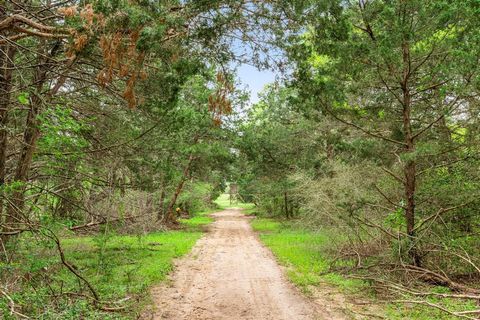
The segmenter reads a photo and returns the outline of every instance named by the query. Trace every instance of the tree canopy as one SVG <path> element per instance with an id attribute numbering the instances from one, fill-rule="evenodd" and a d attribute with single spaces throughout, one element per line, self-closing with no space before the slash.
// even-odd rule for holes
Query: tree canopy
<path id="1" fill-rule="evenodd" d="M 70 292 L 87 302 L 87 310 L 106 308 L 105 292 L 91 284 L 65 254 L 63 243 L 86 234 L 96 237 L 100 261 L 108 233 L 140 235 L 181 228 L 177 219 L 214 207 L 213 201 L 232 183 L 238 185 L 242 201 L 255 203 L 257 214 L 291 220 L 312 231 L 332 230 L 340 235 L 337 264 L 352 273 L 371 272 L 382 279 L 393 279 L 407 287 L 414 281 L 444 286 L 455 292 L 468 293 L 478 300 L 480 204 L 480 102 L 478 93 L 480 86 L 480 3 L 476 0 L 407 0 L 215 1 L 31 0 L 2 2 L 0 12 L 0 278 L 6 285 L 2 306 L 11 306 L 10 290 L 26 299 L 21 309 L 28 316 L 47 314 L 52 319 L 69 310 Z M 246 63 L 279 73 L 278 80 L 264 87 L 258 102 L 250 105 L 247 92 L 241 88 L 235 67 Z M 38 248 L 50 248 L 71 276 L 70 282 L 42 271 L 58 268 L 51 255 L 36 264 Z M 29 287 L 40 287 L 45 290 L 28 296 Z"/>

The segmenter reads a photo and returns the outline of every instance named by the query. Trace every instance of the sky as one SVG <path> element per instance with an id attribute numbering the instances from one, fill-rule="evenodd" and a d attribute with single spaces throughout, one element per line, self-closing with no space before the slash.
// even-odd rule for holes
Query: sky
<path id="1" fill-rule="evenodd" d="M 270 70 L 264 70 L 260 71 L 255 67 L 247 64 L 243 64 L 238 67 L 238 76 L 243 86 L 247 87 L 248 91 L 250 91 L 250 103 L 253 104 L 258 102 L 258 93 L 261 92 L 265 85 L 271 83 L 275 81 L 275 73 Z"/>

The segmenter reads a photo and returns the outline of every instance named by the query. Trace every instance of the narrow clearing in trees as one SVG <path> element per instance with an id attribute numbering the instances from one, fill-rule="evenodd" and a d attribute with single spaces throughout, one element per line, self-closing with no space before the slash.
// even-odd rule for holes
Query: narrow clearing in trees
<path id="1" fill-rule="evenodd" d="M 249 217 L 243 215 L 240 209 L 230 209 L 213 214 L 215 220 L 208 233 L 198 242 L 189 256 L 178 261 L 176 269 L 168 285 L 163 285 L 153 289 L 153 295 L 156 308 L 154 319 L 291 319 L 299 320 L 308 319 L 328 319 L 332 320 L 348 319 L 335 309 L 339 306 L 331 302 L 318 301 L 314 303 L 302 295 L 285 277 L 282 270 L 269 250 L 261 244 L 252 230 L 248 221 Z"/>

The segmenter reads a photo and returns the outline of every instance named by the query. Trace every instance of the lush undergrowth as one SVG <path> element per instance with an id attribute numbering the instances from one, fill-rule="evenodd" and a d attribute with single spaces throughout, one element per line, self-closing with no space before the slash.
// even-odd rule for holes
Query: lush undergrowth
<path id="1" fill-rule="evenodd" d="M 337 287 L 340 291 L 355 296 L 361 294 L 363 299 L 367 297 L 375 304 L 385 299 L 374 294 L 368 283 L 361 280 L 347 278 L 340 274 L 329 272 L 329 266 L 333 259 L 331 253 L 333 240 L 339 240 L 338 235 L 328 231 L 318 232 L 298 227 L 289 222 L 265 218 L 257 218 L 252 221 L 252 226 L 259 234 L 261 241 L 270 248 L 281 264 L 287 267 L 288 278 L 308 295 L 314 287 L 325 283 Z M 441 310 L 419 304 L 388 303 L 384 309 L 386 319 L 398 320 L 405 319 L 425 320 L 438 319 L 446 320 L 458 318 Z M 440 303 L 451 311 L 475 310 L 477 308 L 474 303 L 453 299 L 445 299 L 431 298 L 424 301 L 431 303 Z M 432 292 L 447 294 L 448 290 L 442 287 L 432 287 Z M 405 296 L 403 300 L 421 301 L 419 298 Z"/>
<path id="2" fill-rule="evenodd" d="M 119 235 L 106 231 L 94 236 L 66 236 L 60 241 L 67 261 L 89 282 L 104 302 L 99 307 L 117 308 L 122 309 L 114 313 L 103 311 L 92 304 L 89 289 L 60 263 L 58 253 L 52 244 L 39 243 L 32 239 L 22 239 L 19 248 L 22 252 L 30 252 L 13 265 L 0 265 L 0 274 L 14 273 L 21 277 L 28 278 L 30 286 L 19 286 L 17 291 L 10 293 L 16 309 L 34 318 L 49 319 L 134 319 L 149 301 L 148 288 L 165 279 L 166 275 L 172 270 L 173 260 L 187 253 L 201 236 L 205 226 L 214 219 L 207 216 L 215 209 L 195 214 L 189 219 L 180 219 L 182 229 L 169 231 L 149 233 L 142 235 Z M 9 311 L 9 301 L 4 297 L 0 297 L 0 310 L 8 311 L 2 316 L 6 319 L 16 319 Z"/>

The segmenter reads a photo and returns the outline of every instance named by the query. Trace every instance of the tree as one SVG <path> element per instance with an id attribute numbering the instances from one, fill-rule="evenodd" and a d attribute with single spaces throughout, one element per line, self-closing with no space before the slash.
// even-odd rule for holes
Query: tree
<path id="1" fill-rule="evenodd" d="M 304 118 L 296 109 L 297 90 L 288 88 L 271 85 L 262 93 L 260 101 L 250 109 L 247 121 L 240 128 L 241 135 L 238 141 L 238 148 L 240 152 L 240 160 L 247 169 L 241 170 L 238 178 L 244 198 L 252 200 L 272 213 L 283 212 L 287 218 L 291 218 L 298 209 L 298 205 L 292 196 L 294 185 L 290 178 L 293 173 L 304 170 L 310 170 L 318 164 L 327 153 L 328 146 L 323 144 L 323 131 L 317 130 L 316 123 Z"/>
<path id="2" fill-rule="evenodd" d="M 479 35 L 478 21 L 474 18 L 478 8 L 474 1 L 455 2 L 445 1 L 389 1 L 362 1 L 346 4 L 339 1 L 309 3 L 306 31 L 292 40 L 287 48 L 289 56 L 298 63 L 294 75 L 294 82 L 307 102 L 309 107 L 355 130 L 366 137 L 378 139 L 386 146 L 388 153 L 375 155 L 382 159 L 384 171 L 397 183 L 403 194 L 383 197 L 392 210 L 402 210 L 405 221 L 405 234 L 409 241 L 408 250 L 413 263 L 419 267 L 422 263 L 422 255 L 419 251 L 419 232 L 426 222 L 452 211 L 473 204 L 478 195 L 465 188 L 457 191 L 465 194 L 461 201 L 453 201 L 435 208 L 435 189 L 427 190 L 424 177 L 443 168 L 453 170 L 469 157 L 474 148 L 470 139 L 451 139 L 460 129 L 468 136 L 474 135 L 471 124 L 478 121 L 475 115 L 478 103 L 477 87 L 479 76 L 477 64 L 479 55 L 478 47 Z M 479 183 L 475 177 L 471 177 L 471 183 Z"/>

